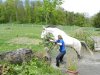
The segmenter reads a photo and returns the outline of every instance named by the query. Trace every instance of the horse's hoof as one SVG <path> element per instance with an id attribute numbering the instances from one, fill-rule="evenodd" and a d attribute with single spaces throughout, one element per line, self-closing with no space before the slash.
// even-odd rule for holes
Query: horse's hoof
<path id="1" fill-rule="evenodd" d="M 81 59 L 82 59 L 82 56 L 78 55 L 78 58 Z"/>

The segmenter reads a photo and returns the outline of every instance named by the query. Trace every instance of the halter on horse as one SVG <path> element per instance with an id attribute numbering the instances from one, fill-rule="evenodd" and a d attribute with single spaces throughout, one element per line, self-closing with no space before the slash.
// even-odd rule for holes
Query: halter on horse
<path id="1" fill-rule="evenodd" d="M 58 35 L 61 35 L 64 41 L 66 46 L 70 46 L 70 47 L 74 48 L 74 49 L 76 52 L 79 59 L 81 56 L 81 47 L 83 46 L 87 49 L 88 49 L 91 54 L 93 55 L 92 51 L 87 47 L 86 43 L 80 41 L 68 35 L 63 31 L 57 28 L 47 27 L 49 28 L 44 28 L 41 34 L 41 38 L 46 38 L 46 35 L 49 33 L 53 34 L 54 38 L 54 40 L 57 40 L 58 39 Z"/>

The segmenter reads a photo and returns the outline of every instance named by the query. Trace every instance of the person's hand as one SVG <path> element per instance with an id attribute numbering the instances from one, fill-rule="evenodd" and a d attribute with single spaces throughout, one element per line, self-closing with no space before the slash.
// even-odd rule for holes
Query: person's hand
<path id="1" fill-rule="evenodd" d="M 51 39 L 46 39 L 46 41 L 49 41 Z"/>
<path id="2" fill-rule="evenodd" d="M 51 39 L 48 41 L 53 42 L 55 41 Z"/>
<path id="3" fill-rule="evenodd" d="M 61 43 L 57 43 L 58 46 L 59 44 L 59 46 L 63 44 Z"/>

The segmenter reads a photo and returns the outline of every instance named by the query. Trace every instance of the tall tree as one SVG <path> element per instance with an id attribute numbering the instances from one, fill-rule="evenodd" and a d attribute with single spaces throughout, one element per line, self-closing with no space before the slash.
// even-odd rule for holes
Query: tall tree
<path id="1" fill-rule="evenodd" d="M 39 23 L 40 22 L 41 24 L 42 20 L 43 16 L 42 18 L 43 14 L 44 16 L 43 12 L 44 14 L 43 10 L 43 6 L 42 2 L 38 0 L 39 1 L 34 2 L 35 4 L 34 3 L 34 8 L 33 12 L 34 18 L 35 23 Z"/>
<path id="2" fill-rule="evenodd" d="M 24 5 L 22 1 L 19 0 L 17 6 L 17 21 L 20 23 L 25 23 L 26 22 L 25 11 Z"/>
<path id="3" fill-rule="evenodd" d="M 94 16 L 93 23 L 94 28 L 95 27 L 99 27 L 100 29 L 100 12 L 99 12 Z"/>
<path id="4" fill-rule="evenodd" d="M 87 20 L 85 16 L 83 15 L 85 14 L 81 14 L 77 13 L 75 14 L 74 15 L 74 24 L 78 26 L 84 26 L 86 24 Z"/>
<path id="5" fill-rule="evenodd" d="M 3 5 L 2 0 L 0 0 L 0 23 L 4 23 L 5 17 L 4 12 L 5 14 L 4 7 L 4 3 Z"/>
<path id="6" fill-rule="evenodd" d="M 15 21 L 15 12 L 16 14 L 15 9 L 15 0 L 7 0 L 5 3 L 6 18 L 8 19 L 8 22 L 11 22 Z"/>
<path id="7" fill-rule="evenodd" d="M 30 4 L 29 0 L 25 0 L 25 10 L 26 22 L 31 23 L 31 15 Z"/>
<path id="8" fill-rule="evenodd" d="M 50 23 L 51 19 L 54 19 L 54 15 L 56 14 L 56 7 L 60 5 L 62 2 L 62 0 L 43 0 L 44 5 L 43 6 L 45 12 L 45 16 L 44 14 L 45 18 L 46 24 Z M 51 18 L 51 16 L 52 16 L 52 17 Z"/>

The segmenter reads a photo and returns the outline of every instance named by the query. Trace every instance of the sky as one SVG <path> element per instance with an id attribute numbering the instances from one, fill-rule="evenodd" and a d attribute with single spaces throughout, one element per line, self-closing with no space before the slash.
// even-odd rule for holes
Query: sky
<path id="1" fill-rule="evenodd" d="M 84 13 L 89 16 L 93 16 L 94 15 L 100 11 L 100 0 L 64 0 L 64 3 L 60 6 L 62 7 L 66 10 L 69 11 L 77 13 L 77 12 L 82 13 Z"/>

